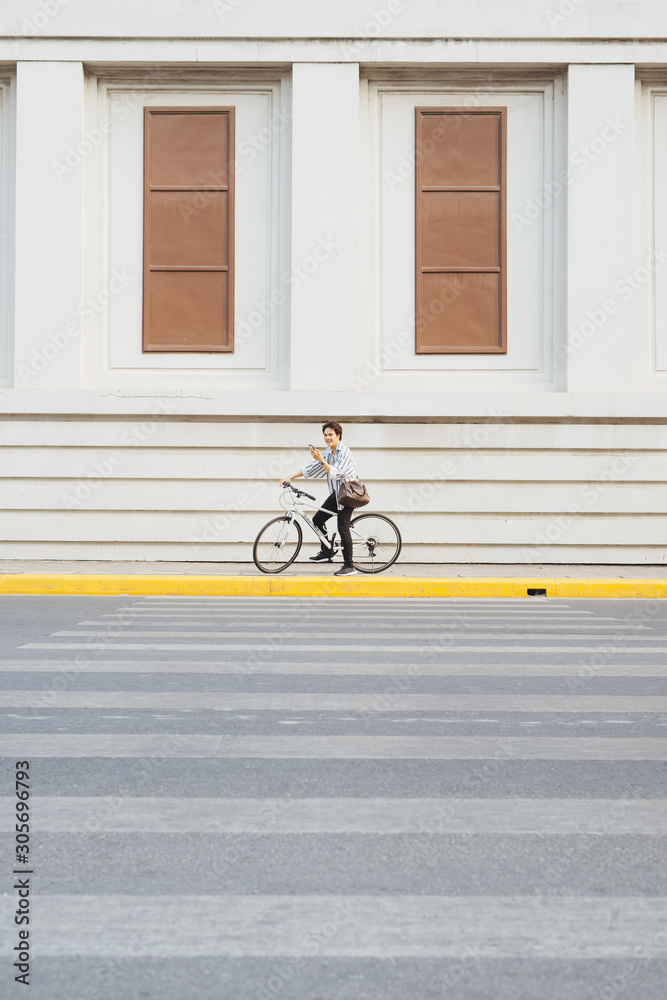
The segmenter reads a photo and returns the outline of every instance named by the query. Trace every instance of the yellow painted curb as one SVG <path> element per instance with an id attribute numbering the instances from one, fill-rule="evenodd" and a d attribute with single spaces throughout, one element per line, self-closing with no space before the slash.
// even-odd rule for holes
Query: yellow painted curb
<path id="1" fill-rule="evenodd" d="M 529 590 L 546 591 L 546 597 L 587 598 L 667 598 L 667 579 L 489 578 L 424 578 L 360 576 L 354 578 L 245 576 L 185 576 L 91 574 L 0 574 L 0 594 L 47 594 L 92 596 L 113 595 L 252 596 L 353 597 L 527 597 Z"/>

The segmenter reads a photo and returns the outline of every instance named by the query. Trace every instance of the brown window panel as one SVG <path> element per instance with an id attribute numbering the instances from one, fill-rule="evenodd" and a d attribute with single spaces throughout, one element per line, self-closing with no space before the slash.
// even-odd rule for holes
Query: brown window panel
<path id="1" fill-rule="evenodd" d="M 234 108 L 168 108 L 145 108 L 144 133 L 144 277 L 143 352 L 233 352 L 233 337 L 234 239 Z"/>
<path id="2" fill-rule="evenodd" d="M 505 354 L 506 348 L 506 108 L 420 108 L 416 108 L 416 308 L 415 312 L 416 354 Z"/>

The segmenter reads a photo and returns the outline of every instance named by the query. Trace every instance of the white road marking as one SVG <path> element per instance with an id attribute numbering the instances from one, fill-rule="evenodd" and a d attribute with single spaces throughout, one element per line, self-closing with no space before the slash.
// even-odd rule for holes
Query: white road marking
<path id="1" fill-rule="evenodd" d="M 70 678 L 89 673 L 108 673 L 243 674 L 341 676 L 466 676 L 572 676 L 587 679 L 591 677 L 667 677 L 667 668 L 664 663 L 622 663 L 604 662 L 551 664 L 536 660 L 528 663 L 502 663 L 474 664 L 451 662 L 419 663 L 408 661 L 397 663 L 364 661 L 363 657 L 355 657 L 352 662 L 330 661 L 300 661 L 226 660 L 104 659 L 96 657 L 75 662 L 65 659 L 21 659 L 0 661 L 0 672 L 54 672 Z M 100 645 L 99 650 L 109 653 L 109 647 Z M 60 644 L 51 644 L 48 648 L 61 649 Z M 482 652 L 496 652 L 483 647 Z"/>
<path id="2" fill-rule="evenodd" d="M 25 708 L 91 709 L 108 708 L 133 709 L 167 709 L 233 711 L 238 710 L 284 711 L 433 712 L 612 712 L 622 714 L 636 712 L 667 712 L 667 696 L 590 695 L 410 694 L 379 691 L 373 694 L 345 693 L 236 692 L 162 691 L 96 691 L 10 690 L 0 692 L 0 707 Z"/>
<path id="3" fill-rule="evenodd" d="M 472 940 L 479 957 L 501 958 L 518 957 L 573 959 L 632 959 L 648 943 L 664 939 L 667 899 L 663 897 L 620 897 L 446 896 L 398 894 L 358 895 L 181 895 L 145 896 L 90 894 L 36 894 L 31 915 L 39 957 L 90 956 L 125 958 L 138 943 L 143 957 L 263 956 L 280 957 L 313 955 L 313 943 L 319 956 L 386 958 L 459 956 L 468 953 Z M 5 954 L 11 954 L 14 930 L 9 914 L 16 901 L 6 894 L 0 907 L 0 941 Z"/>
<path id="4" fill-rule="evenodd" d="M 667 836 L 667 799 L 486 799 L 290 798 L 205 798 L 34 796 L 31 800 L 33 831 L 54 833 L 139 832 L 261 834 L 348 834 L 419 834 L 423 836 L 441 834 L 563 835 L 608 836 L 630 835 Z M 8 796 L 0 798 L 0 832 L 14 832 L 16 800 Z"/>
<path id="5" fill-rule="evenodd" d="M 25 757 L 127 757 L 305 759 L 421 759 L 446 760 L 457 759 L 588 760 L 667 760 L 667 738 L 539 737 L 448 736 L 317 736 L 311 735 L 269 736 L 108 734 L 16 734 L 0 734 L 0 755 L 18 759 Z"/>

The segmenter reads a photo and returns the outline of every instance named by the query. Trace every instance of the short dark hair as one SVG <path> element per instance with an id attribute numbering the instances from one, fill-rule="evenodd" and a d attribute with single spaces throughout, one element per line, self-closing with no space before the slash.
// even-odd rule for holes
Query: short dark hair
<path id="1" fill-rule="evenodd" d="M 332 420 L 334 421 L 329 421 L 323 424 L 322 429 L 322 434 L 328 428 L 333 430 L 336 435 L 342 440 L 343 430 L 341 425 L 338 421 Z"/>

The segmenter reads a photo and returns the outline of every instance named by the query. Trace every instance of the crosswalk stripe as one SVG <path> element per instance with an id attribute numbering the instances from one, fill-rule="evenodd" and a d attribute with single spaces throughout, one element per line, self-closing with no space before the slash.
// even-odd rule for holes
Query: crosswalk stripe
<path id="1" fill-rule="evenodd" d="M 440 760 L 463 759 L 566 760 L 667 761 L 667 739 L 658 738 L 592 737 L 513 737 L 371 736 L 317 736 L 311 735 L 269 736 L 121 734 L 5 734 L 0 735 L 0 756 L 65 757 L 189 757 L 307 759 L 429 759 Z"/>
<path id="2" fill-rule="evenodd" d="M 525 607 L 532 611 L 570 611 L 574 614 L 598 614 L 610 601 L 585 601 L 569 598 L 528 600 L 522 596 L 516 597 L 489 596 L 480 598 L 467 596 L 443 597 L 432 597 L 416 596 L 412 598 L 385 596 L 376 597 L 360 595 L 341 596 L 302 595 L 290 597 L 283 606 L 299 607 L 324 606 L 335 610 L 348 607 L 367 608 L 371 610 L 387 607 L 411 610 L 446 610 L 453 607 L 468 607 L 474 609 L 501 610 L 505 607 Z M 144 595 L 127 595 L 121 604 L 141 609 L 162 606 L 195 606 L 199 603 L 207 608 L 213 606 L 268 611 L 275 611 L 275 598 L 271 595 L 206 595 L 148 594 Z"/>
<path id="3" fill-rule="evenodd" d="M 596 662 L 594 666 L 573 662 L 561 664 L 553 664 L 536 661 L 525 663 L 463 663 L 451 662 L 429 663 L 402 662 L 398 663 L 374 663 L 355 658 L 348 663 L 337 660 L 332 662 L 307 660 L 271 661 L 249 664 L 248 660 L 187 660 L 111 659 L 94 658 L 72 662 L 68 660 L 32 659 L 0 660 L 0 672 L 55 673 L 73 677 L 79 674 L 95 673 L 210 674 L 249 674 L 335 676 L 372 676 L 401 677 L 462 676 L 625 677 L 629 675 L 636 678 L 665 676 L 665 664 Z"/>
<path id="4" fill-rule="evenodd" d="M 363 619 L 369 621 L 387 620 L 391 621 L 414 620 L 423 624 L 429 624 L 452 619 L 456 620 L 464 616 L 483 621 L 545 620 L 544 621 L 562 620 L 583 623 L 594 621 L 614 622 L 620 619 L 616 616 L 594 616 L 589 613 L 582 613 L 579 617 L 558 611 L 525 613 L 519 610 L 502 612 L 486 611 L 456 611 L 452 609 L 432 611 L 425 609 L 410 611 L 396 609 L 390 612 L 375 610 L 364 610 Z M 302 617 L 302 612 L 288 611 L 282 613 L 242 612 L 231 609 L 226 610 L 201 612 L 175 609 L 167 611 L 126 610 L 101 613 L 101 618 L 138 619 L 167 618 L 172 617 L 176 620 L 199 619 L 213 619 L 264 621 L 281 621 L 288 620 L 292 617 Z M 326 619 L 346 620 L 355 620 L 349 611 L 339 609 L 326 611 Z M 317 610 L 317 616 L 322 618 L 322 612 Z"/>
<path id="5" fill-rule="evenodd" d="M 185 640 L 180 643 L 130 643 L 117 641 L 110 635 L 105 642 L 32 642 L 21 644 L 20 649 L 58 649 L 62 650 L 81 649 L 98 650 L 121 649 L 144 650 L 169 650 L 186 652 L 192 650 L 206 650 L 260 652 L 271 647 L 271 640 L 261 642 L 249 636 L 247 643 L 192 643 Z M 364 652 L 427 653 L 445 651 L 441 642 L 384 645 L 375 643 L 367 647 L 356 644 L 335 643 L 337 652 L 351 652 L 361 656 Z M 610 637 L 596 637 L 599 647 L 580 645 L 563 645 L 559 640 L 553 639 L 556 644 L 553 648 L 544 642 L 539 645 L 503 645 L 503 653 L 542 653 L 547 652 L 570 653 L 595 653 L 600 649 L 605 651 L 609 649 Z M 281 651 L 322 652 L 331 653 L 331 644 L 307 643 L 298 644 L 278 642 L 279 637 L 274 640 Z M 489 636 L 489 646 L 453 645 L 447 637 L 447 652 L 495 652 L 498 645 L 498 636 Z M 667 646 L 652 646 L 623 649 L 621 640 L 611 644 L 618 652 L 638 654 L 643 653 L 667 653 Z"/>
<path id="6" fill-rule="evenodd" d="M 587 695 L 556 695 L 408 694 L 396 692 L 370 694 L 314 692 L 310 693 L 261 692 L 137 691 L 60 691 L 10 690 L 0 692 L 0 707 L 83 709 L 107 708 L 233 711 L 237 710 L 282 711 L 435 712 L 488 712 L 645 713 L 667 713 L 667 696 Z"/>
<path id="7" fill-rule="evenodd" d="M 60 630 L 50 634 L 57 636 L 72 636 L 77 635 L 94 636 L 107 635 L 112 629 L 115 633 L 130 636 L 150 636 L 155 635 L 176 636 L 189 633 L 183 631 L 189 629 L 202 636 L 247 636 L 250 625 L 238 630 L 233 621 L 227 621 L 207 630 L 203 630 L 203 623 L 186 621 L 158 622 L 107 622 L 103 620 L 80 621 L 79 626 L 105 626 L 101 630 Z M 539 635 L 570 633 L 589 638 L 584 633 L 596 633 L 590 638 L 597 638 L 608 633 L 604 627 L 592 622 L 531 624 L 518 628 L 516 623 L 504 626 L 493 623 L 481 630 L 478 622 L 474 626 L 478 631 L 473 632 L 458 620 L 455 630 L 445 622 L 432 631 L 436 636 L 444 631 L 448 635 L 501 635 L 511 638 L 521 635 Z M 354 635 L 358 632 L 360 638 L 386 638 L 387 628 L 377 632 L 371 631 L 371 621 L 355 622 L 346 621 L 344 627 L 347 635 Z M 318 626 L 314 623 L 292 623 L 283 620 L 279 629 L 271 630 L 278 634 L 302 635 L 310 637 Z M 390 633 L 397 638 L 423 637 L 427 634 L 421 624 L 407 626 L 395 624 Z M 624 626 L 624 632 L 651 632 L 650 628 L 643 625 Z M 639 638 L 664 640 L 665 636 L 643 635 Z M 145 626 L 142 630 L 131 629 L 129 624 Z M 177 625 L 179 630 L 169 630 Z"/>
<path id="8" fill-rule="evenodd" d="M 319 956 L 394 958 L 460 956 L 473 940 L 479 957 L 550 957 L 563 959 L 632 958 L 649 942 L 666 945 L 667 897 L 621 897 L 443 896 L 382 893 L 377 895 L 240 895 L 142 896 L 91 894 L 39 894 L 34 897 L 34 931 L 40 957 L 71 956 L 126 957 L 140 941 L 142 956 L 272 956 L 283 957 L 312 955 L 315 940 Z M 0 938 L 5 954 L 10 954 L 13 941 L 9 909 L 16 904 L 7 895 L 3 900 Z"/>
<path id="9" fill-rule="evenodd" d="M 50 833 L 135 832 L 270 834 L 333 833 L 450 835 L 502 834 L 506 835 L 667 836 L 667 799 L 571 799 L 305 798 L 259 799 L 217 798 L 36 796 L 32 799 L 33 831 Z M 4 796 L 0 800 L 0 832 L 14 832 L 16 800 Z"/>
<path id="10" fill-rule="evenodd" d="M 529 600 L 523 597 L 494 597 L 472 598 L 466 596 L 425 598 L 385 597 L 299 596 L 289 598 L 289 603 L 294 606 L 313 606 L 342 607 L 355 606 L 360 608 L 389 606 L 396 607 L 432 608 L 456 606 L 504 608 L 510 603 L 531 608 L 566 607 L 576 613 L 596 613 L 585 608 L 577 607 L 578 602 L 572 599 L 538 599 Z M 151 605 L 209 604 L 214 603 L 231 607 L 270 608 L 275 605 L 275 597 L 269 596 L 182 595 L 156 595 L 144 595 L 128 602 L 132 606 L 147 607 Z"/>
<path id="11" fill-rule="evenodd" d="M 247 630 L 202 630 L 200 626 L 195 626 L 196 631 L 191 634 L 183 631 L 183 627 L 177 630 L 166 630 L 163 626 L 159 626 L 159 631 L 142 629 L 119 629 L 87 630 L 83 629 L 61 630 L 50 633 L 54 637 L 79 637 L 94 638 L 119 636 L 125 638 L 154 637 L 180 637 L 188 638 L 199 636 L 206 638 L 251 638 Z M 500 634 L 504 639 L 516 639 L 535 635 L 535 629 L 526 627 L 525 633 L 516 631 L 509 632 L 495 628 L 484 631 L 473 631 L 462 629 L 443 632 L 433 632 L 432 637 L 437 640 L 444 636 L 448 641 L 461 638 L 497 640 Z M 290 638 L 302 640 L 309 643 L 312 637 L 314 626 L 304 627 L 290 627 L 282 630 L 268 633 L 269 638 L 289 635 Z M 373 632 L 360 625 L 360 635 L 354 636 L 356 643 L 364 643 L 387 638 L 388 630 Z M 422 644 L 427 640 L 423 630 L 417 629 L 413 632 L 403 632 L 393 628 L 390 635 L 397 639 L 414 638 Z M 662 635 L 643 635 L 638 636 L 623 634 L 622 638 L 623 642 L 664 642 L 666 637 Z M 576 640 L 593 642 L 607 637 L 607 633 L 599 629 L 597 634 L 576 633 Z M 559 643 L 561 636 L 548 634 L 557 630 L 550 629 L 540 633 L 540 640 Z M 350 630 L 345 628 L 347 638 L 351 638 Z M 565 630 L 570 634 L 573 630 L 568 626 Z"/>
<path id="12" fill-rule="evenodd" d="M 524 598 L 502 598 L 495 601 L 482 598 L 399 598 L 393 601 L 382 598 L 293 598 L 283 601 L 276 597 L 262 598 L 217 597 L 203 598 L 181 596 L 166 599 L 149 598 L 143 603 L 128 603 L 116 610 L 120 613 L 129 612 L 171 611 L 181 614 L 196 612 L 209 613 L 247 614 L 252 617 L 264 616 L 273 617 L 295 614 L 315 614 L 341 616 L 355 614 L 367 616 L 395 613 L 402 617 L 423 616 L 427 618 L 440 615 L 502 616 L 506 614 L 528 616 L 568 616 L 572 618 L 599 618 L 598 612 L 561 601 L 531 601 Z M 611 619 L 628 617 L 631 609 L 631 599 L 624 599 L 623 610 L 614 615 L 609 613 L 614 610 L 607 607 L 603 610 Z"/>
<path id="13" fill-rule="evenodd" d="M 355 677 L 363 675 L 393 677 L 477 676 L 612 677 L 665 677 L 665 663 L 616 663 L 605 660 L 590 666 L 585 663 L 570 662 L 555 664 L 533 661 L 525 663 L 459 663 L 455 662 L 419 663 L 410 661 L 373 663 L 356 658 L 347 662 L 337 660 L 333 662 L 307 660 L 303 661 L 293 660 L 288 661 L 266 660 L 250 663 L 246 660 L 173 660 L 77 658 L 77 661 L 41 659 L 0 660 L 0 672 L 41 672 L 62 674 L 70 678 L 80 674 L 94 673 L 215 674 L 345 676 Z"/>

